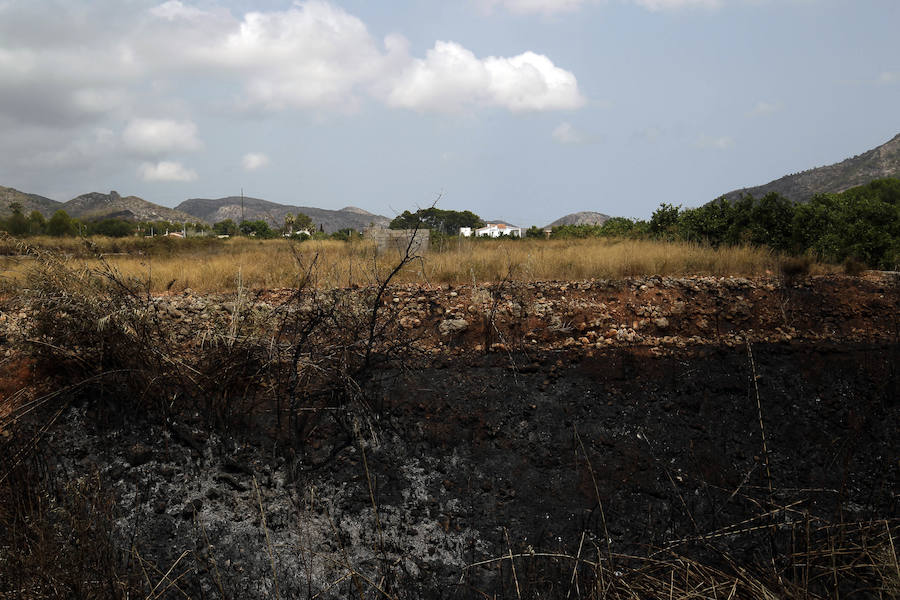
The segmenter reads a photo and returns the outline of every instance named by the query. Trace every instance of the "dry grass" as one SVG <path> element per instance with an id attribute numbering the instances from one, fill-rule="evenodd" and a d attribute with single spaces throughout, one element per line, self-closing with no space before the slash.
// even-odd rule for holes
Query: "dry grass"
<path id="1" fill-rule="evenodd" d="M 693 243 L 610 239 L 521 241 L 450 240 L 409 265 L 399 274 L 398 281 L 443 284 L 480 283 L 508 279 L 522 281 L 608 279 L 651 275 L 674 276 L 684 275 L 749 276 L 779 273 L 783 257 L 765 249 L 748 247 L 712 248 Z M 124 274 L 148 281 L 153 291 L 192 289 L 198 292 L 233 292 L 240 281 L 248 288 L 281 288 L 295 285 L 298 273 L 297 257 L 306 262 L 318 254 L 317 287 L 326 288 L 372 285 L 375 268 L 382 277 L 393 266 L 396 257 L 387 254 L 376 257 L 374 246 L 368 242 L 311 241 L 296 243 L 283 240 L 262 241 L 236 239 L 214 244 L 173 246 L 174 250 L 141 255 L 107 256 L 107 260 Z M 0 266 L 6 283 L 16 285 L 23 281 L 30 261 L 16 258 L 0 258 Z M 828 272 L 835 268 L 820 264 L 812 264 L 810 274 Z M 71 261 L 93 267 L 98 264 L 94 259 L 72 257 Z M 108 245 L 101 243 L 98 248 L 105 251 Z"/>

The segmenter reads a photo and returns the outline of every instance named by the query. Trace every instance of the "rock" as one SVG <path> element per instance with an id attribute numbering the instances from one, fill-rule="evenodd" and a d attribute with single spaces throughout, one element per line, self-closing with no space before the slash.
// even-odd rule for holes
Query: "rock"
<path id="1" fill-rule="evenodd" d="M 402 328 L 407 329 L 412 329 L 421 326 L 421 320 L 417 318 L 408 316 L 400 317 L 399 323 Z"/>
<path id="2" fill-rule="evenodd" d="M 468 328 L 469 322 L 464 319 L 459 318 L 455 319 L 446 319 L 439 324 L 439 331 L 442 336 L 446 336 L 458 334 Z"/>
<path id="3" fill-rule="evenodd" d="M 663 317 L 660 317 L 653 320 L 654 325 L 660 329 L 667 329 L 670 324 L 667 318 Z"/>

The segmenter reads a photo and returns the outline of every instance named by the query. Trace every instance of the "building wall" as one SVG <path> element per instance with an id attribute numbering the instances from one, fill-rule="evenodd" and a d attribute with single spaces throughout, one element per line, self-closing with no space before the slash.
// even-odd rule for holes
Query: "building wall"
<path id="1" fill-rule="evenodd" d="M 378 253 L 390 252 L 402 257 L 413 235 L 415 236 L 411 250 L 411 254 L 423 254 L 429 251 L 430 243 L 430 230 L 426 229 L 414 230 L 396 230 L 381 228 L 369 228 L 364 231 L 365 236 L 375 241 Z"/>

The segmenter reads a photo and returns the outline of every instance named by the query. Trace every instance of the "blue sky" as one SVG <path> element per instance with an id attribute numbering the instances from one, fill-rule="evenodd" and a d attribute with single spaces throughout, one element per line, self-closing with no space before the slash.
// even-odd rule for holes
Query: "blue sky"
<path id="1" fill-rule="evenodd" d="M 900 132 L 900 3 L 896 0 L 511 0 L 284 1 L 0 0 L 0 184 L 65 201 L 83 192 L 116 190 L 171 207 L 189 197 L 216 197 L 244 193 L 278 202 L 336 209 L 350 204 L 388 216 L 442 199 L 439 205 L 526 225 L 543 225 L 565 214 L 585 210 L 646 219 L 661 201 L 694 207 L 735 188 L 761 184 L 788 173 L 835 162 L 881 144 Z"/>

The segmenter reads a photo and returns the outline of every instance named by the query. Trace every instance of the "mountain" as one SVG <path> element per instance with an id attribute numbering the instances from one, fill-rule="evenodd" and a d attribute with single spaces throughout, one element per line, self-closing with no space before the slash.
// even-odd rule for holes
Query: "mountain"
<path id="1" fill-rule="evenodd" d="M 135 196 L 122 197 L 116 191 L 112 191 L 108 194 L 94 192 L 81 195 L 59 206 L 72 217 L 87 220 L 94 220 L 108 218 L 113 218 L 137 221 L 146 221 L 165 220 L 174 222 L 195 221 L 195 217 L 184 212 L 155 204 Z"/>
<path id="2" fill-rule="evenodd" d="M 886 177 L 900 177 L 900 133 L 888 142 L 871 150 L 838 163 L 785 176 L 761 186 L 731 191 L 724 196 L 732 202 L 744 194 L 750 194 L 759 199 L 770 192 L 775 192 L 791 200 L 798 202 L 806 202 L 816 194 L 825 193 L 836 193 Z"/>
<path id="3" fill-rule="evenodd" d="M 23 212 L 26 216 L 36 209 L 46 217 L 50 217 L 55 211 L 62 207 L 62 203 L 39 195 L 24 192 L 11 188 L 0 186 L 0 217 L 8 216 L 11 212 L 9 205 L 13 203 L 18 203 L 22 205 Z"/>
<path id="4" fill-rule="evenodd" d="M 355 207 L 349 207 L 339 210 L 332 210 L 280 204 L 257 198 L 243 197 L 243 219 L 248 220 L 264 220 L 271 226 L 281 227 L 287 214 L 303 213 L 310 217 L 316 226 L 321 225 L 325 232 L 329 233 L 348 228 L 360 230 L 372 224 L 386 226 L 390 223 L 390 219 L 380 215 L 376 215 Z M 242 198 L 237 196 L 215 199 L 204 199 L 198 198 L 186 200 L 175 208 L 197 218 L 212 223 L 228 219 L 238 223 L 242 217 Z"/>
<path id="5" fill-rule="evenodd" d="M 601 225 L 612 217 L 602 213 L 589 211 L 583 211 L 566 215 L 549 224 L 547 227 L 550 228 L 557 226 L 572 225 Z"/>

